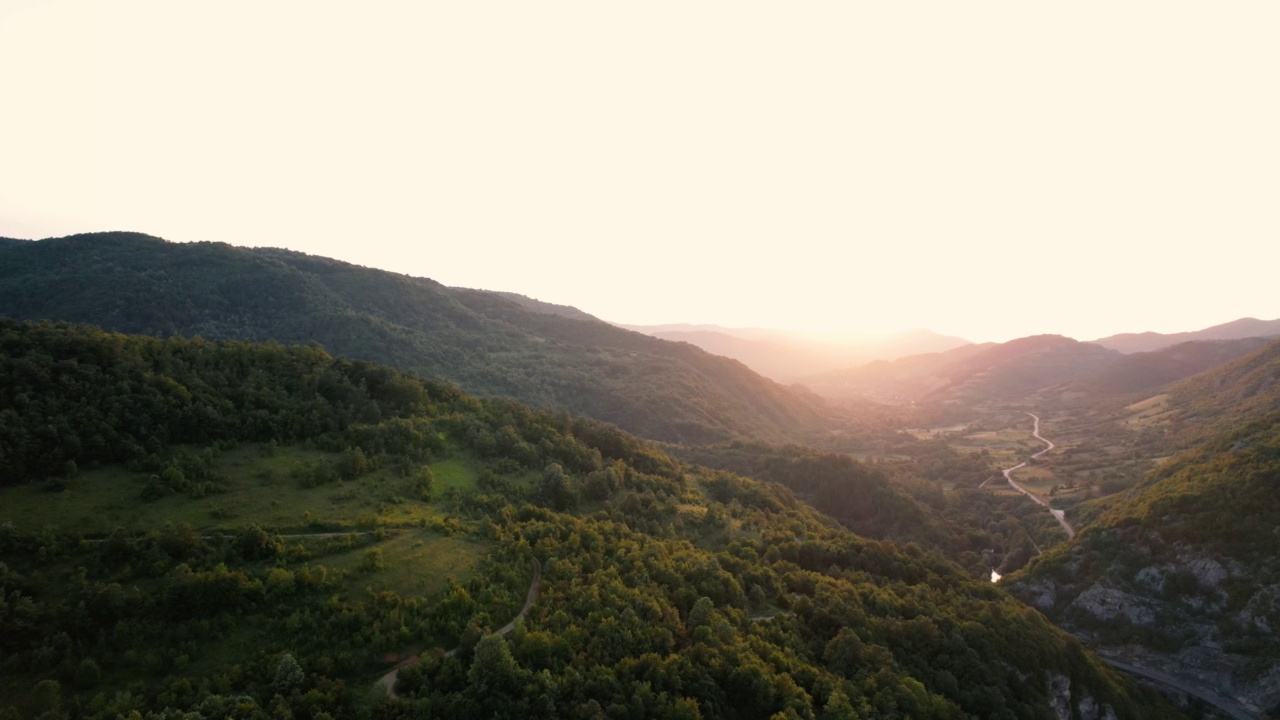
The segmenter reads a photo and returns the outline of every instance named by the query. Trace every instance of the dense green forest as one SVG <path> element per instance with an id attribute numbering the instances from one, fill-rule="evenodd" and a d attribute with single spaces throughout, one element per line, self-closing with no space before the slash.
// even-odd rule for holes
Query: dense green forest
<path id="1" fill-rule="evenodd" d="M 915 543 L 952 560 L 976 577 L 988 577 L 993 569 L 1004 575 L 1022 567 L 1041 547 L 1050 547 L 1065 538 L 1051 517 L 1021 496 L 1003 497 L 980 491 L 979 484 L 1000 473 L 989 456 L 959 453 L 944 440 L 918 440 L 908 434 L 898 432 L 890 449 L 895 460 L 875 463 L 853 459 L 846 455 L 797 446 L 778 447 L 747 443 L 697 447 L 669 446 L 668 451 L 681 459 L 784 485 L 806 502 L 860 536 L 891 541 L 898 544 Z"/>
<path id="2" fill-rule="evenodd" d="M 446 287 L 435 282 L 284 250 L 239 248 L 219 243 L 178 244 L 135 233 L 99 233 L 0 245 L 0 314 L 20 319 L 46 319 L 88 323 L 116 332 L 305 344 L 315 342 L 336 355 L 379 362 L 457 384 L 471 394 L 511 398 L 540 407 L 561 409 L 610 422 L 648 438 L 694 444 L 742 439 L 775 441 L 802 438 L 827 423 L 828 410 L 816 396 L 766 380 L 737 362 L 709 354 L 685 343 L 672 343 L 618 328 L 579 312 L 500 293 Z"/>
<path id="3" fill-rule="evenodd" d="M 3 368 L 0 509 L 0 715 L 11 717 L 141 718 L 546 717 L 1047 718 L 1110 707 L 1119 717 L 1177 717 L 1161 699 L 1104 668 L 1075 641 L 990 583 L 975 581 L 937 553 L 857 537 L 808 507 L 785 488 L 682 462 L 610 426 L 505 401 L 473 399 L 451 387 L 371 363 L 337 359 L 314 347 L 113 335 L 82 326 L 4 321 L 0 326 Z M 527 615 L 504 635 L 497 632 L 519 609 L 531 582 L 538 593 Z M 377 679 L 411 655 L 388 693 Z"/>

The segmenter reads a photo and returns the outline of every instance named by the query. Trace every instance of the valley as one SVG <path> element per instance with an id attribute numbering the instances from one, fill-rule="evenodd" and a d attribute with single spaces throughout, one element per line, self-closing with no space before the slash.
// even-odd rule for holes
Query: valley
<path id="1" fill-rule="evenodd" d="M 106 233 L 0 248 L 0 311 L 20 319 L 0 319 L 0 464 L 0 618 L 6 625 L 0 717 L 409 717 L 625 717 L 635 708 L 670 717 L 1161 717 L 1265 716 L 1280 706 L 1274 629 L 1279 623 L 1275 477 L 1280 409 L 1280 343 L 1261 338 L 1200 340 L 1131 355 L 1051 334 L 875 361 L 785 387 L 698 348 L 615 328 L 575 309 L 506 294 L 456 289 L 313 257 L 204 244 L 179 248 L 145 236 Z M 111 263 L 116 280 L 95 279 L 99 262 Z M 237 305 L 237 297 L 264 293 L 272 301 Z M 121 295 L 124 284 L 166 299 Z M 1112 668 L 1153 681 L 1168 698 Z M 200 279 L 182 268 L 198 256 Z"/>
<path id="2" fill-rule="evenodd" d="M 1066 519 L 1064 510 L 1050 507 L 1050 504 L 1034 493 L 1030 491 L 1013 479 L 1012 473 L 1054 449 L 1055 444 L 1040 435 L 1040 418 L 1032 413 L 1027 414 L 1033 418 L 1034 425 L 1032 436 L 1049 446 L 1031 455 L 1027 461 L 1018 465 L 1002 470 L 1002 474 L 1011 486 L 1040 506 L 1046 508 L 1067 534 L 1068 539 L 1074 538 L 1075 530 Z"/>
<path id="3" fill-rule="evenodd" d="M 233 2 L 0 1 L 0 66 L 6 67 L 0 181 L 0 720 L 1280 720 L 1280 212 L 1280 102 L 1280 3 L 823 3 Z"/>

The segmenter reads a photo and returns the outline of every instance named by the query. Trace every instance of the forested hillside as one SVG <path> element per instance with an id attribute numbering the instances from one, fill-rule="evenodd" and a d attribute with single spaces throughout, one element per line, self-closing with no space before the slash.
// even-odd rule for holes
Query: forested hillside
<path id="1" fill-rule="evenodd" d="M 1075 642 L 991 584 L 972 580 L 935 555 L 858 538 L 811 510 L 783 488 L 681 463 L 613 427 L 500 401 L 482 401 L 386 367 L 334 358 L 315 348 L 110 335 L 84 326 L 0 323 L 3 431 L 0 441 L 0 625 L 0 715 L 22 718 L 273 718 L 438 717 L 932 718 L 1177 717 L 1160 699 L 1105 669 Z M 533 602 L 523 619 L 504 629 L 531 587 Z M 390 679 L 393 695 L 375 680 L 412 655 Z"/>
<path id="2" fill-rule="evenodd" d="M 238 248 L 216 243 L 177 244 L 135 233 L 102 233 L 11 244 L 0 252 L 0 314 L 20 319 L 48 319 L 90 323 L 115 332 L 320 344 L 334 355 L 380 362 L 457 384 L 469 393 L 504 397 L 608 421 L 645 437 L 694 444 L 742 438 L 773 441 L 801 437 L 825 423 L 826 409 L 817 397 L 766 380 L 735 361 L 711 355 L 689 345 L 666 342 L 600 322 L 583 313 L 498 293 L 444 287 L 439 283 L 284 250 Z"/>
<path id="3" fill-rule="evenodd" d="M 1170 446 L 1188 449 L 1159 467 L 1067 545 L 1045 555 L 1014 579 L 1013 590 L 1062 624 L 1117 651 L 1135 652 L 1146 664 L 1228 692 L 1255 712 L 1280 710 L 1280 648 L 1274 630 L 1280 626 L 1280 402 L 1280 343 L 1272 343 L 1256 353 L 1172 387 L 1164 401 L 1167 416 L 1160 428 Z"/>

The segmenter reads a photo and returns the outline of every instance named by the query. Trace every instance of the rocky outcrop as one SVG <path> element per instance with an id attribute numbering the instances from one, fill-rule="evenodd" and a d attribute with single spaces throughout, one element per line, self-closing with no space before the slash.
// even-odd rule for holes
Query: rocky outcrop
<path id="1" fill-rule="evenodd" d="M 1115 711 L 1108 705 L 1101 705 L 1087 692 L 1080 695 L 1079 699 L 1074 702 L 1075 710 L 1073 714 L 1073 689 L 1070 679 L 1059 674 L 1049 676 L 1050 696 L 1050 706 L 1054 716 L 1060 720 L 1118 720 Z"/>
<path id="2" fill-rule="evenodd" d="M 1024 600 L 1043 612 L 1048 612 L 1056 606 L 1057 600 L 1057 587 L 1053 582 L 1046 580 L 1039 580 L 1026 583 L 1020 587 L 1019 593 Z"/>
<path id="3" fill-rule="evenodd" d="M 1150 627 L 1155 624 L 1156 617 L 1151 604 L 1136 596 L 1117 589 L 1095 584 L 1076 597 L 1071 603 L 1072 607 L 1080 610 L 1102 621 L 1111 621 L 1121 617 L 1134 626 Z"/>
<path id="4" fill-rule="evenodd" d="M 1154 532 L 1140 538 L 1115 528 L 1069 548 L 1066 555 L 1056 558 L 1054 572 L 1033 572 L 1009 578 L 1008 589 L 1100 652 L 1164 674 L 1190 686 L 1219 693 L 1224 699 L 1261 715 L 1280 709 L 1280 658 L 1275 657 L 1275 632 L 1280 630 L 1280 584 L 1265 584 L 1236 559 L 1161 540 Z M 1066 699 L 1054 703 L 1055 714 L 1072 707 Z M 1055 695 L 1062 695 L 1060 686 L 1053 686 Z"/>

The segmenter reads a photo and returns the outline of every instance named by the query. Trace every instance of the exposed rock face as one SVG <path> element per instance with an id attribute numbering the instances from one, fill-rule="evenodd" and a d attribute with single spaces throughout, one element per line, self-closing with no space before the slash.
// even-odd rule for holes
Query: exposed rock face
<path id="1" fill-rule="evenodd" d="M 1216 589 L 1230 577 L 1230 573 L 1222 564 L 1207 556 L 1194 556 L 1186 555 L 1185 568 L 1194 575 L 1201 586 L 1207 588 Z"/>
<path id="2" fill-rule="evenodd" d="M 1071 604 L 1075 607 L 1091 615 L 1099 620 L 1110 621 L 1122 616 L 1132 625 L 1147 627 L 1153 626 L 1155 622 L 1155 614 L 1148 603 L 1138 597 L 1114 588 L 1109 588 L 1096 583 L 1079 595 Z"/>
<path id="3" fill-rule="evenodd" d="M 1251 626 L 1259 632 L 1269 634 L 1273 632 L 1275 628 L 1280 627 L 1280 583 L 1263 588 L 1253 595 L 1237 616 L 1237 621 L 1244 627 Z"/>
<path id="4" fill-rule="evenodd" d="M 1055 716 L 1061 720 L 1070 720 L 1071 716 L 1070 705 L 1070 680 L 1063 675 L 1055 675 L 1050 678 L 1050 704 Z"/>
<path id="5" fill-rule="evenodd" d="M 1053 609 L 1057 602 L 1057 588 L 1052 582 L 1044 581 L 1026 583 L 1022 588 L 1021 594 L 1025 600 L 1041 611 L 1046 612 Z"/>
<path id="6" fill-rule="evenodd" d="M 1212 691 L 1250 711 L 1263 714 L 1280 709 L 1280 658 L 1259 655 L 1259 649 L 1272 646 L 1275 632 L 1280 631 L 1280 584 L 1261 583 L 1238 561 L 1175 543 L 1164 543 L 1155 532 L 1140 537 L 1119 528 L 1096 534 L 1094 547 L 1082 543 L 1070 548 L 1070 556 L 1060 558 L 1056 572 L 1010 578 L 1008 589 L 1093 647 L 1185 682 L 1187 686 Z M 1053 705 L 1058 716 L 1071 704 L 1064 700 Z M 1077 703 L 1081 717 L 1089 717 L 1085 702 Z"/>
<path id="7" fill-rule="evenodd" d="M 1089 694 L 1084 694 L 1075 705 L 1076 712 L 1072 713 L 1072 686 L 1069 678 L 1059 674 L 1049 676 L 1050 694 L 1050 705 L 1055 717 L 1062 720 L 1118 720 L 1114 710 L 1108 705 L 1101 705 Z"/>

